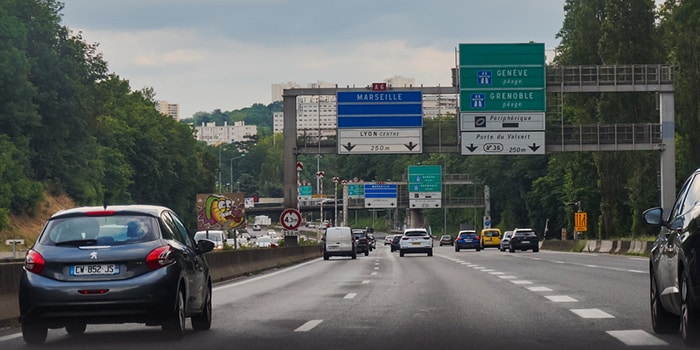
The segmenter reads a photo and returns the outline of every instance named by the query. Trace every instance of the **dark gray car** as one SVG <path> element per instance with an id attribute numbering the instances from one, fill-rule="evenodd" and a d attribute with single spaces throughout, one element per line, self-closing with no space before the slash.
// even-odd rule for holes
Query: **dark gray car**
<path id="1" fill-rule="evenodd" d="M 27 253 L 19 287 L 20 318 L 24 340 L 31 345 L 44 343 L 49 328 L 65 328 L 68 334 L 77 335 L 85 332 L 87 324 L 122 323 L 139 323 L 162 326 L 163 331 L 169 338 L 180 338 L 184 335 L 185 318 L 190 316 L 194 330 L 207 330 L 211 327 L 212 285 L 208 266 L 203 254 L 214 249 L 214 243 L 208 239 L 195 242 L 176 214 L 168 208 L 158 206 L 133 205 L 126 206 L 74 208 L 56 213 L 49 219 L 33 247 Z"/>
<path id="2" fill-rule="evenodd" d="M 679 192 L 675 203 L 665 221 L 662 207 L 650 208 L 643 213 L 644 220 L 648 223 L 659 227 L 660 231 L 650 251 L 650 294 L 651 320 L 653 330 L 657 333 L 676 333 L 680 332 L 686 345 L 695 346 L 700 345 L 700 260 L 697 255 L 700 250 L 700 228 L 697 224 L 700 220 L 700 168 L 690 175 Z"/>

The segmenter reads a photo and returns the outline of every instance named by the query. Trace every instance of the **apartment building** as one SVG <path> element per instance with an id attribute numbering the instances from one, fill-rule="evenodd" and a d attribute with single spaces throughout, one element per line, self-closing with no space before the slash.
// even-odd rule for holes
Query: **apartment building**
<path id="1" fill-rule="evenodd" d="M 227 143 L 247 141 L 247 137 L 257 135 L 257 126 L 253 125 L 246 125 L 243 121 L 239 121 L 230 126 L 226 121 L 223 126 L 217 126 L 215 122 L 204 123 L 200 126 L 195 126 L 195 135 L 197 140 L 204 141 L 209 145 L 215 145 L 223 143 Z"/>
<path id="2" fill-rule="evenodd" d="M 174 104 L 167 101 L 162 100 L 160 101 L 156 101 L 156 109 L 161 113 L 171 117 L 177 120 L 181 119 L 180 118 L 180 111 L 179 104 Z"/>

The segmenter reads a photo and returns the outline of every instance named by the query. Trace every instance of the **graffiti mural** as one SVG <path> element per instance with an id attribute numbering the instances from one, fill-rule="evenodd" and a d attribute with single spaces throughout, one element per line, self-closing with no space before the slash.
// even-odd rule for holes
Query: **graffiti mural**
<path id="1" fill-rule="evenodd" d="M 245 202 L 243 193 L 229 193 L 225 194 L 197 194 L 197 230 L 215 229 L 226 230 L 245 227 Z"/>

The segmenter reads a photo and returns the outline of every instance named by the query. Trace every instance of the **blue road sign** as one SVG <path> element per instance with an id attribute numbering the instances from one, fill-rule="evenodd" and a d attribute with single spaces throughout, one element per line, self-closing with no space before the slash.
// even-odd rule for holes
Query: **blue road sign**
<path id="1" fill-rule="evenodd" d="M 337 92 L 337 124 L 339 129 L 346 128 L 409 128 L 414 127 L 420 129 L 423 125 L 422 91 L 361 91 L 359 92 Z"/>
<path id="2" fill-rule="evenodd" d="M 397 198 L 397 184 L 364 184 L 364 192 L 365 198 Z"/>

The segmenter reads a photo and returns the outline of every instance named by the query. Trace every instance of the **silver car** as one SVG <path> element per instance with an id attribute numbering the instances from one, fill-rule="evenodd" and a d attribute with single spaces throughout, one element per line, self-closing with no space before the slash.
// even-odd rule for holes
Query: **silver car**
<path id="1" fill-rule="evenodd" d="M 45 342 L 48 328 L 65 328 L 69 335 L 84 334 L 87 324 L 124 323 L 143 323 L 147 325 L 160 325 L 166 337 L 179 339 L 184 335 L 185 319 L 190 316 L 194 330 L 208 330 L 211 325 L 212 299 L 212 283 L 207 263 L 203 255 L 214 248 L 214 242 L 204 239 L 196 243 L 174 211 L 161 206 L 132 205 L 126 206 L 74 208 L 54 214 L 47 222 L 33 247 L 27 252 L 19 286 L 19 306 L 23 338 L 27 344 L 41 344 Z"/>
<path id="2" fill-rule="evenodd" d="M 513 231 L 505 231 L 502 239 L 501 240 L 499 248 L 500 251 L 504 252 L 509 249 L 509 242 L 511 237 L 513 233 Z"/>

